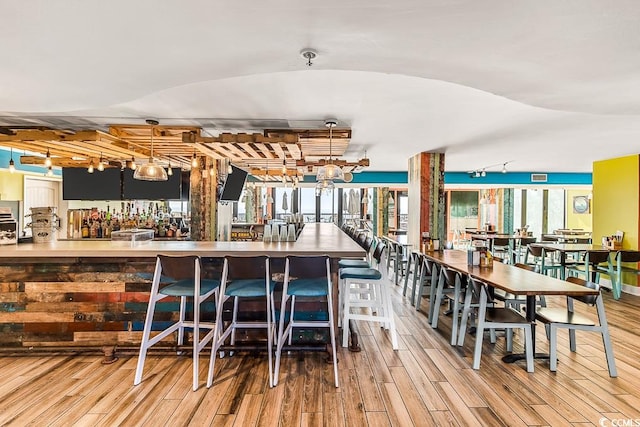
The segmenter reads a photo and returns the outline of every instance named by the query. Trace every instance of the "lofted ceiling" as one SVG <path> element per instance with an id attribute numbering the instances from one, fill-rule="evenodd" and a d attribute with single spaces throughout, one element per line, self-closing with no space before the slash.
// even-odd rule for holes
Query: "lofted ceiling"
<path id="1" fill-rule="evenodd" d="M 2 2 L 3 65 L 0 69 L 0 127 L 18 132 L 53 132 L 46 141 L 55 141 L 62 157 L 81 149 L 103 154 L 117 146 L 119 157 L 147 152 L 149 135 L 144 119 L 155 118 L 161 122 L 154 135 L 154 150 L 181 163 L 196 148 L 206 155 L 235 156 L 244 167 L 258 170 L 269 165 L 268 156 L 254 144 L 264 137 L 270 154 L 286 153 L 287 167 L 297 168 L 298 156 L 313 164 L 327 155 L 313 151 L 327 142 L 314 141 L 313 131 L 323 132 L 325 118 L 337 117 L 338 127 L 351 133 L 336 145 L 341 160 L 356 165 L 363 159 L 370 159 L 370 171 L 407 170 L 407 158 L 421 151 L 445 151 L 447 171 L 466 171 L 508 162 L 509 170 L 590 172 L 593 161 L 640 152 L 640 4 L 635 0 L 543 0 L 532 2 L 452 0 L 400 0 L 382 3 L 361 0 L 310 2 L 276 0 L 268 2 L 122 0 L 59 2 L 36 0 L 28 2 Z M 304 48 L 314 48 L 318 55 L 310 68 L 299 53 Z M 239 154 L 257 150 L 260 161 L 253 166 Z M 284 140 L 293 133 L 299 137 L 294 143 Z M 197 136 L 196 141 L 183 139 L 184 134 Z M 0 133 L 0 146 L 10 140 Z"/>

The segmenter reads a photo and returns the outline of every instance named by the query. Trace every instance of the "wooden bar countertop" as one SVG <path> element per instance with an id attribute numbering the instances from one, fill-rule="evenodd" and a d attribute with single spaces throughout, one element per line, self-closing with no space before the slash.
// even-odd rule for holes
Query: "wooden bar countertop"
<path id="1" fill-rule="evenodd" d="M 73 241 L 59 241 L 47 243 L 28 243 L 13 245 L 0 246 L 0 258 L 37 258 L 94 257 L 98 258 L 119 257 L 154 257 L 159 254 L 177 255 L 224 256 L 247 256 L 266 255 L 276 257 L 284 257 L 288 255 L 328 255 L 332 257 L 364 257 L 365 251 L 338 227 L 331 223 L 306 223 L 296 242 L 281 242 L 265 243 L 261 241 L 250 242 L 240 241 L 229 242 L 163 241 L 149 241 L 137 242 L 101 240 Z"/>

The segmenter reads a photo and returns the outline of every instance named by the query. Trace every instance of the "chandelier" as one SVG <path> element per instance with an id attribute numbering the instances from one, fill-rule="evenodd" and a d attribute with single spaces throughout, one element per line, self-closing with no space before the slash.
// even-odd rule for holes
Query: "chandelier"
<path id="1" fill-rule="evenodd" d="M 334 180 L 344 180 L 344 174 L 341 168 L 337 165 L 333 163 L 332 154 L 332 130 L 337 124 L 337 119 L 327 119 L 325 122 L 325 126 L 329 128 L 329 159 L 327 163 L 319 168 L 317 174 L 316 178 L 318 182 L 316 189 L 321 191 L 324 190 L 333 189 L 334 185 Z"/>
<path id="2" fill-rule="evenodd" d="M 148 119 L 145 122 L 151 126 L 150 155 L 148 163 L 137 167 L 132 178 L 139 180 L 152 181 L 167 181 L 168 177 L 167 173 L 163 167 L 155 163 L 153 157 L 153 142 L 154 126 L 158 125 L 158 120 Z"/>

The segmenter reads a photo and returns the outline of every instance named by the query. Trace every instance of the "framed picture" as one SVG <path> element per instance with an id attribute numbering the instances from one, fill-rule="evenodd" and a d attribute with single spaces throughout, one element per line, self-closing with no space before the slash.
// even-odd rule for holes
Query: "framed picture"
<path id="1" fill-rule="evenodd" d="M 582 214 L 589 213 L 590 209 L 590 201 L 588 197 L 589 196 L 574 196 L 573 199 L 573 213 L 580 214 Z"/>

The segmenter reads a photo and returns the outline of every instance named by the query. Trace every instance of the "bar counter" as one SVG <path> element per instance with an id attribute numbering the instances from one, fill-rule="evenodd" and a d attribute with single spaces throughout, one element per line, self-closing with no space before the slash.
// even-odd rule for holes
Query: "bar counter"
<path id="1" fill-rule="evenodd" d="M 222 263 L 220 259 L 226 255 L 241 256 L 267 255 L 274 258 L 275 273 L 286 255 L 330 255 L 335 266 L 340 257 L 363 257 L 365 251 L 333 223 L 311 223 L 305 225 L 297 241 L 273 243 L 253 242 L 208 242 L 174 241 L 122 242 L 106 241 L 66 241 L 0 246 L 0 350 L 36 349 L 56 351 L 62 349 L 113 346 L 136 347 L 139 342 L 147 306 L 150 278 L 157 254 L 178 255 L 198 255 L 209 259 L 209 273 L 218 274 Z M 177 315 L 179 301 L 162 302 L 156 317 L 157 322 L 169 321 Z"/>
<path id="2" fill-rule="evenodd" d="M 283 242 L 265 243 L 261 241 L 215 242 L 171 241 L 153 241 L 131 242 L 100 240 L 73 240 L 0 246 L 0 261 L 9 258 L 66 258 L 80 257 L 84 258 L 99 257 L 154 257 L 158 254 L 177 255 L 196 255 L 213 257 L 229 255 L 234 256 L 248 256 L 265 255 L 277 257 L 283 257 L 287 255 L 329 255 L 333 257 L 364 257 L 365 251 L 336 226 L 330 223 L 310 223 L 305 226 L 296 242 Z"/>

